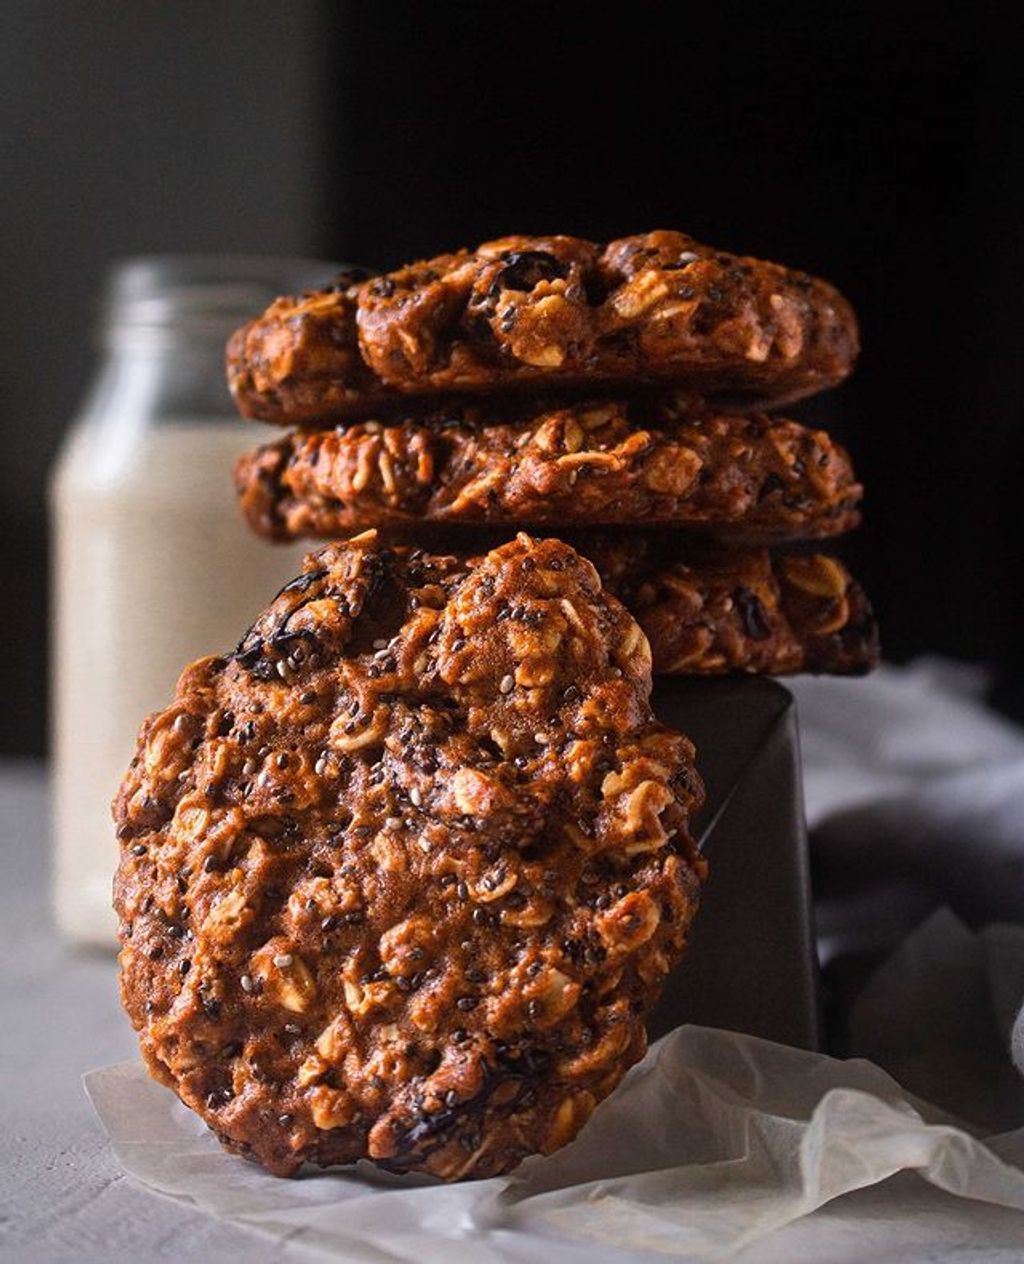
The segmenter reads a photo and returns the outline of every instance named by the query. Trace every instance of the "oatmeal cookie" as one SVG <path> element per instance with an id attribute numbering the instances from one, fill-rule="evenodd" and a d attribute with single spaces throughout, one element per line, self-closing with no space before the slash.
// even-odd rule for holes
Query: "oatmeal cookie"
<path id="1" fill-rule="evenodd" d="M 854 312 L 839 292 L 826 282 L 776 264 L 714 250 L 679 232 L 657 230 L 600 245 L 568 236 L 507 237 L 358 282 L 346 275 L 330 289 L 277 300 L 264 314 L 234 334 L 228 348 L 229 382 L 243 416 L 294 424 L 370 416 L 389 400 L 457 393 L 481 394 L 526 388 L 594 391 L 596 385 L 675 384 L 707 397 L 751 406 L 787 402 L 837 384 L 851 372 L 859 346 Z"/>
<path id="2" fill-rule="evenodd" d="M 563 542 L 519 536 L 474 564 L 413 549 L 385 549 L 371 533 L 315 552 L 228 657 L 201 659 L 184 670 L 172 705 L 147 720 L 114 807 L 121 852 L 114 896 L 120 923 L 122 996 L 151 1072 L 205 1120 L 227 1146 L 286 1176 L 308 1161 L 325 1166 L 367 1158 L 393 1170 L 423 1170 L 447 1179 L 490 1176 L 567 1143 L 645 1048 L 644 1015 L 684 946 L 705 868 L 686 827 L 703 794 L 687 738 L 656 723 L 650 709 L 650 660 L 644 635 L 588 564 Z"/>
<path id="3" fill-rule="evenodd" d="M 419 420 L 356 423 L 335 430 L 291 433 L 242 457 L 236 468 L 236 486 L 247 522 L 259 533 L 282 540 L 305 535 L 333 537 L 364 528 L 449 523 L 558 526 L 656 524 L 706 529 L 717 536 L 760 542 L 832 536 L 857 525 L 860 494 L 847 453 L 824 433 L 779 418 L 679 414 L 674 401 L 631 400 L 542 408 L 505 421 L 474 406 Z"/>
<path id="4" fill-rule="evenodd" d="M 684 546 L 633 533 L 614 535 L 572 534 L 567 540 L 596 566 L 605 586 L 622 601 L 644 629 L 651 647 L 654 672 L 660 674 L 703 675 L 742 672 L 775 675 L 799 673 L 863 674 L 879 664 L 878 626 L 865 591 L 837 558 L 819 553 L 774 555 L 766 549 L 728 550 L 691 540 Z"/>

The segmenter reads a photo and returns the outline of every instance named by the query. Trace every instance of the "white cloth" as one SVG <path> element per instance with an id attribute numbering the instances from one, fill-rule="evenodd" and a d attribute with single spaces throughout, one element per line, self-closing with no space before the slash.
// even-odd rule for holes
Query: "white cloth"
<path id="1" fill-rule="evenodd" d="M 991 1006 L 995 1036 L 1024 1075 L 1024 968 L 1006 944 L 1019 942 L 1014 929 L 1000 923 L 1024 924 L 1024 732 L 985 708 L 975 697 L 981 682 L 976 674 L 937 660 L 924 660 L 905 669 L 885 667 L 866 679 L 800 678 L 791 683 L 800 719 L 808 819 L 813 832 L 815 865 L 822 889 L 817 907 L 824 959 L 846 952 L 895 951 L 911 929 L 937 908 L 948 907 L 967 926 L 985 929 L 976 974 Z M 929 952 L 937 952 L 941 936 L 935 932 L 928 938 Z M 913 1013 L 914 996 L 903 996 L 901 1004 Z M 958 935 L 952 918 L 944 924 L 949 935 Z M 957 964 L 947 952 L 943 968 L 954 969 Z"/>

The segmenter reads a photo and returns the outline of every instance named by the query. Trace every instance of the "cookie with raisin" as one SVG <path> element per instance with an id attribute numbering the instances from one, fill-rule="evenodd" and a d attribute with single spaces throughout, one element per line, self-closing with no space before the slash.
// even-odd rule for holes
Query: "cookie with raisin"
<path id="1" fill-rule="evenodd" d="M 392 1170 L 428 1172 L 449 1180 L 495 1175 L 568 1142 L 645 1048 L 644 1016 L 684 949 L 705 868 L 687 826 L 703 795 L 689 740 L 654 719 L 647 639 L 588 563 L 561 541 L 518 537 L 476 561 L 387 547 L 371 533 L 315 552 L 229 655 L 201 659 L 184 670 L 171 705 L 147 719 L 114 807 L 121 850 L 116 882 L 122 997 L 150 1071 L 208 1123 L 225 1145 L 279 1174 L 366 1158 Z"/>
<path id="2" fill-rule="evenodd" d="M 569 236 L 511 236 L 421 262 L 364 281 L 279 300 L 233 336 L 228 349 L 229 382 L 244 416 L 289 424 L 320 424 L 326 419 L 367 417 L 412 398 L 519 391 L 612 392 L 640 384 L 673 385 L 730 406 L 778 405 L 833 386 L 850 374 L 858 352 L 858 331 L 852 308 L 832 284 L 781 265 L 715 249 L 677 231 L 655 231 L 600 244 Z"/>
<path id="3" fill-rule="evenodd" d="M 596 533 L 569 534 L 568 540 L 596 566 L 607 589 L 619 597 L 641 625 L 650 643 L 655 674 L 712 675 L 747 673 L 778 676 L 799 673 L 861 675 L 879 664 L 879 629 L 868 595 L 839 558 L 819 552 L 776 553 L 767 549 L 729 549 L 697 539 L 680 540 L 636 532 Z"/>
<path id="4" fill-rule="evenodd" d="M 764 543 L 838 535 L 858 524 L 861 490 L 846 452 L 825 433 L 779 417 L 722 415 L 694 409 L 691 403 L 674 397 L 512 407 L 454 406 L 424 417 L 356 423 L 332 430 L 293 432 L 242 457 L 236 468 L 236 487 L 245 517 L 255 530 L 272 538 L 333 537 L 367 528 L 436 527 L 448 524 L 560 527 L 631 525 L 685 527 L 735 541 Z"/>

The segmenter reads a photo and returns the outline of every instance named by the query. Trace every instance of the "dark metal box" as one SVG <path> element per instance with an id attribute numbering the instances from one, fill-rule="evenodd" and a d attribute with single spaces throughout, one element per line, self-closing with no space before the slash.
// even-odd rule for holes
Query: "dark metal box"
<path id="1" fill-rule="evenodd" d="M 684 1022 L 741 1031 L 807 1049 L 819 1047 L 817 974 L 795 701 L 783 687 L 768 678 L 714 679 L 662 678 L 656 681 L 653 703 L 659 720 L 690 735 L 697 748 L 697 764 L 706 784 L 707 802 L 695 822 L 695 832 L 708 859 L 710 874 L 686 958 L 668 983 L 649 1025 L 652 1040 Z"/>

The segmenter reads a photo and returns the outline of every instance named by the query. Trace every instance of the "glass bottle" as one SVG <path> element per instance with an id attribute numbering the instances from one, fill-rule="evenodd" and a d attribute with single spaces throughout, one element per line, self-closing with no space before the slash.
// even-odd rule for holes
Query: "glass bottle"
<path id="1" fill-rule="evenodd" d="M 112 797 L 132 756 L 137 731 L 146 714 L 169 703 L 181 668 L 200 655 L 231 650 L 256 613 L 296 571 L 307 545 L 275 547 L 249 532 L 242 520 L 232 488 L 232 463 L 244 450 L 266 440 L 271 428 L 239 420 L 226 386 L 223 347 L 232 330 L 262 310 L 274 296 L 321 284 L 338 269 L 316 261 L 229 257 L 152 257 L 122 262 L 112 273 L 104 312 L 102 361 L 80 413 L 65 438 L 50 484 L 52 558 L 51 667 L 56 913 L 61 930 L 75 943 L 113 946 L 116 923 L 109 904 L 117 848 L 109 811 Z"/>

